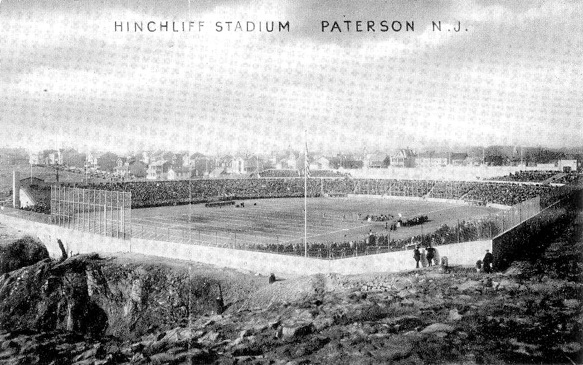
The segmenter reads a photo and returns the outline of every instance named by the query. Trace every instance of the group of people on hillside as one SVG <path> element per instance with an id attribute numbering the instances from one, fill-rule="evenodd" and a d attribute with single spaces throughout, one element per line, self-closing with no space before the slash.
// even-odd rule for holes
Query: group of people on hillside
<path id="1" fill-rule="evenodd" d="M 429 267 L 434 265 L 438 265 L 439 259 L 438 253 L 436 249 L 430 245 L 426 247 L 422 247 L 418 245 L 413 249 L 413 257 L 416 262 L 416 268 L 420 268 L 420 263 L 422 267 Z"/>
<path id="2" fill-rule="evenodd" d="M 420 268 L 420 263 L 422 267 L 429 267 L 434 265 L 438 265 L 439 261 L 439 257 L 438 253 L 436 249 L 430 245 L 426 247 L 422 247 L 418 245 L 413 248 L 413 257 L 416 263 L 416 269 Z M 484 257 L 482 260 L 478 260 L 476 264 L 476 269 L 478 272 L 491 273 L 493 269 L 494 257 L 492 253 L 487 249 Z"/>

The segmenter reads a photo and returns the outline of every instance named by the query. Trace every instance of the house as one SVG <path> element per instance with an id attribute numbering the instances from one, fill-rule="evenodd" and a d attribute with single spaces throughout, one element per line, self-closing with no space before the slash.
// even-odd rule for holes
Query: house
<path id="1" fill-rule="evenodd" d="M 315 164 L 316 164 L 318 169 L 325 170 L 329 170 L 330 168 L 330 160 L 327 158 L 323 156 L 320 157 L 315 160 Z"/>
<path id="2" fill-rule="evenodd" d="M 297 169 L 298 167 L 298 162 L 299 158 L 294 151 L 289 151 L 287 154 L 282 157 L 278 158 L 277 163 L 276 161 L 275 168 L 278 169 Z"/>
<path id="3" fill-rule="evenodd" d="M 114 169 L 114 175 L 120 177 L 124 178 L 129 176 L 130 174 L 130 170 L 128 165 L 125 165 L 121 166 L 116 166 Z"/>
<path id="4" fill-rule="evenodd" d="M 147 172 L 146 179 L 150 180 L 154 180 L 163 179 L 166 175 L 171 165 L 170 163 L 162 160 L 151 163 L 148 167 Z"/>
<path id="5" fill-rule="evenodd" d="M 228 175 L 226 168 L 222 167 L 218 167 L 209 172 L 208 177 L 211 178 L 218 178 L 223 176 Z"/>
<path id="6" fill-rule="evenodd" d="M 395 154 L 390 157 L 390 162 L 391 166 L 402 167 L 407 167 L 407 168 L 415 166 L 415 154 L 412 150 L 408 149 L 401 149 Z"/>
<path id="7" fill-rule="evenodd" d="M 449 165 L 449 158 L 448 153 L 444 152 L 439 152 L 429 151 L 431 152 L 426 152 L 418 154 L 418 155 L 415 159 L 415 165 L 419 167 L 429 168 L 430 167 L 441 167 Z"/>
<path id="8" fill-rule="evenodd" d="M 466 153 L 451 153 L 450 158 L 450 164 L 455 166 L 459 166 L 464 165 L 468 163 L 468 154 Z"/>
<path id="9" fill-rule="evenodd" d="M 245 158 L 238 156 L 235 157 L 230 155 L 225 155 L 221 160 L 219 167 L 223 168 L 226 174 L 246 174 L 245 167 Z"/>
<path id="10" fill-rule="evenodd" d="M 61 151 L 55 150 L 49 150 L 45 155 L 45 164 L 48 165 L 61 165 L 63 164 L 63 160 Z"/>
<path id="11" fill-rule="evenodd" d="M 321 156 L 314 156 L 309 158 L 309 166 L 310 170 L 329 170 L 330 168 L 330 160 L 325 157 Z"/>
<path id="12" fill-rule="evenodd" d="M 98 159 L 99 155 L 95 153 L 89 152 L 88 151 L 86 158 L 86 162 L 85 167 L 88 168 L 92 169 L 96 169 L 98 165 Z"/>
<path id="13" fill-rule="evenodd" d="M 246 158 L 244 163 L 245 169 L 247 173 L 256 173 L 263 170 L 264 168 L 263 160 L 261 159 L 257 156 L 252 156 L 247 158 Z"/>
<path id="14" fill-rule="evenodd" d="M 387 155 L 383 153 L 379 152 L 378 152 L 370 154 L 366 154 L 363 163 L 364 167 L 369 168 L 381 168 L 386 167 L 385 158 L 386 160 Z"/>
<path id="15" fill-rule="evenodd" d="M 31 152 L 29 156 L 29 164 L 34 165 L 38 165 L 42 163 L 42 154 L 38 152 Z"/>
<path id="16" fill-rule="evenodd" d="M 185 180 L 190 178 L 190 170 L 191 169 L 178 166 L 173 166 L 175 167 L 170 167 L 167 174 L 167 179 L 170 180 Z"/>

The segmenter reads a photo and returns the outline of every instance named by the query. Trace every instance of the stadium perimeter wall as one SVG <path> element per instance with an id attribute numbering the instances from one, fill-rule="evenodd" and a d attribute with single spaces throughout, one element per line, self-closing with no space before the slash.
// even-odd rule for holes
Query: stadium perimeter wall
<path id="1" fill-rule="evenodd" d="M 48 224 L 33 222 L 19 218 L 0 214 L 0 223 L 13 227 L 38 238 L 46 245 L 50 255 L 55 258 L 62 256 L 56 239 L 60 239 L 68 253 L 79 254 L 92 252 L 107 253 L 131 252 L 151 256 L 193 261 L 224 267 L 248 270 L 264 274 L 274 273 L 278 275 L 306 275 L 318 273 L 356 274 L 378 272 L 395 272 L 414 269 L 415 263 L 410 250 L 332 260 L 326 260 L 290 255 L 274 254 L 254 251 L 234 250 L 225 248 L 158 241 L 134 238 L 126 240 L 73 230 Z M 488 240 L 436 246 L 439 257 L 447 256 L 450 265 L 472 265 L 483 256 L 486 249 L 492 249 L 492 241 Z"/>
<path id="2" fill-rule="evenodd" d="M 512 262 L 517 260 L 524 259 L 525 255 L 528 251 L 537 250 L 536 242 L 542 232 L 552 228 L 552 225 L 566 213 L 566 207 L 570 204 L 574 204 L 573 200 L 566 198 L 557 202 L 546 208 L 536 215 L 515 226 L 492 239 L 492 244 L 494 259 L 494 268 L 497 270 L 504 270 L 509 267 Z"/>

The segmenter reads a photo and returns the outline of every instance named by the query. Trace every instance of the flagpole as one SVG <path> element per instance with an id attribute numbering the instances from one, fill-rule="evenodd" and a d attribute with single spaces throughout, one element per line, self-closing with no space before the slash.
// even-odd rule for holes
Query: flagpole
<path id="1" fill-rule="evenodd" d="M 309 256 L 308 255 L 307 246 L 307 130 L 305 130 L 305 142 L 304 165 L 304 239 L 305 253 L 305 257 Z"/>

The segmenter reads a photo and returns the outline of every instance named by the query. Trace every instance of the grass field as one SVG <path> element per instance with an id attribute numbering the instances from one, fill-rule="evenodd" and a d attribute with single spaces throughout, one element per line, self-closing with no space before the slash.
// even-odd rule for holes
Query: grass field
<path id="1" fill-rule="evenodd" d="M 302 242 L 304 234 L 304 202 L 302 198 L 285 198 L 281 199 L 262 199 L 236 201 L 245 203 L 245 208 L 236 208 L 236 206 L 207 208 L 203 204 L 137 209 L 132 209 L 133 235 L 137 237 L 184 242 L 193 242 L 211 244 L 240 244 L 297 243 Z M 311 198 L 307 200 L 307 232 L 308 242 L 342 242 L 364 239 L 371 230 L 376 234 L 389 234 L 384 222 L 370 222 L 363 220 L 366 215 L 390 214 L 397 217 L 400 212 L 404 218 L 422 214 L 429 216 L 429 222 L 413 227 L 403 227 L 389 233 L 392 239 L 406 238 L 423 233 L 430 233 L 444 224 L 455 225 L 457 222 L 496 213 L 497 209 L 480 206 L 459 205 L 448 203 L 408 200 L 393 198 L 388 199 L 376 198 L 354 198 Z"/>

